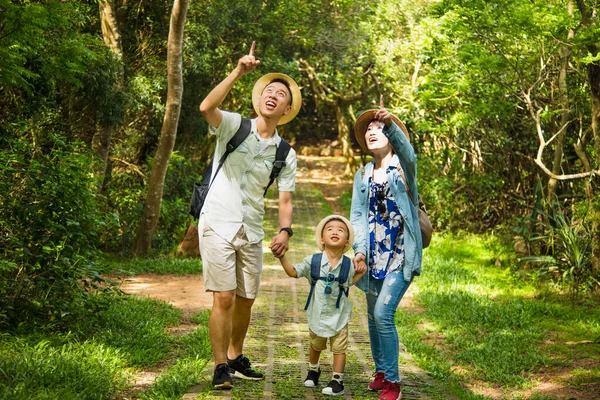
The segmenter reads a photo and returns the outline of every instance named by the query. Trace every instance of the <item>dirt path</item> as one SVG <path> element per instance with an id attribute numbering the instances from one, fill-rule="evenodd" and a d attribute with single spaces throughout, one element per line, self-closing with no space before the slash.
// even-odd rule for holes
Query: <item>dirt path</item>
<path id="1" fill-rule="evenodd" d="M 218 398 L 249 399 L 316 399 L 329 398 L 320 392 L 330 379 L 332 358 L 328 351 L 323 351 L 321 362 L 323 373 L 318 389 L 304 389 L 302 382 L 307 373 L 307 326 L 303 306 L 308 293 L 309 285 L 305 279 L 293 279 L 286 276 L 276 259 L 265 248 L 265 261 L 260 293 L 253 309 L 252 321 L 245 346 L 245 353 L 253 362 L 253 367 L 265 371 L 266 380 L 257 382 L 234 380 L 234 390 L 222 392 L 212 390 L 210 384 L 212 377 L 212 362 L 207 366 L 202 383 L 189 389 L 183 399 L 207 399 Z M 305 256 L 317 251 L 314 241 L 314 227 L 325 214 L 317 193 L 323 193 L 331 209 L 339 213 L 338 196 L 351 187 L 351 179 L 343 179 L 334 172 L 342 170 L 342 163 L 328 162 L 325 169 L 318 158 L 299 157 L 297 191 L 294 197 L 294 220 L 295 234 L 288 255 L 293 263 L 299 262 Z M 368 336 L 365 299 L 363 293 L 354 287 L 350 292 L 350 298 L 355 307 L 350 325 L 349 349 L 344 380 L 346 399 L 376 399 L 377 395 L 366 389 L 373 371 Z M 201 276 L 176 277 L 170 276 L 145 275 L 135 277 L 121 287 L 125 291 L 164 300 L 190 313 L 210 308 L 212 301 L 211 296 L 205 293 Z M 401 373 L 405 386 L 403 390 L 404 399 L 448 398 L 448 396 L 430 397 L 427 393 L 438 392 L 435 383 L 415 365 L 408 353 L 401 351 Z M 265 229 L 267 238 L 274 236 L 277 217 L 276 202 L 268 199 Z M 405 307 L 411 296 L 409 292 L 400 307 Z"/>

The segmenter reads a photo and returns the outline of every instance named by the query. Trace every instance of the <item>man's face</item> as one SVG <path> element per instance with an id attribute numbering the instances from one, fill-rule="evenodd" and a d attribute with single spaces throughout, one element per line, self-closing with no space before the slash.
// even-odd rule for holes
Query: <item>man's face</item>
<path id="1" fill-rule="evenodd" d="M 321 235 L 321 239 L 323 244 L 328 247 L 339 247 L 344 248 L 348 243 L 349 237 L 348 233 L 348 229 L 345 223 L 339 220 L 331 220 L 325 224 Z"/>
<path id="2" fill-rule="evenodd" d="M 265 118 L 270 119 L 270 118 L 277 119 L 291 111 L 290 99 L 291 99 L 290 93 L 287 87 L 283 83 L 277 82 L 273 82 L 265 87 L 261 95 L 259 107 L 261 115 Z"/>
<path id="3" fill-rule="evenodd" d="M 383 134 L 382 130 L 384 126 L 384 123 L 376 120 L 373 120 L 368 126 L 365 135 L 365 142 L 368 150 L 372 151 L 380 149 L 387 149 L 390 144 L 388 138 Z"/>

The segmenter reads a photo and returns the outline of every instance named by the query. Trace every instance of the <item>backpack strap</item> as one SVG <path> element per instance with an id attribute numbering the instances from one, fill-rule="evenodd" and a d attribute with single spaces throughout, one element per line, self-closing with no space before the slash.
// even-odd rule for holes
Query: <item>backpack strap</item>
<path id="1" fill-rule="evenodd" d="M 291 148 L 288 142 L 282 138 L 278 147 L 277 147 L 275 159 L 271 173 L 269 182 L 265 188 L 264 195 L 262 196 L 266 196 L 268 190 L 271 185 L 278 176 L 284 166 L 285 167 L 286 163 L 285 161 L 289 152 Z"/>
<path id="2" fill-rule="evenodd" d="M 340 300 L 341 300 L 342 292 L 348 297 L 350 285 L 345 289 L 343 285 L 348 278 L 350 269 L 351 262 L 350 258 L 344 255 L 343 258 L 340 273 L 338 278 L 339 288 L 338 298 L 336 304 L 336 308 L 339 308 Z"/>
<path id="3" fill-rule="evenodd" d="M 317 253 L 312 255 L 311 262 L 311 280 L 310 285 L 311 285 L 309 294 L 305 305 L 304 310 L 307 310 L 314 291 L 315 286 L 320 277 L 320 270 L 322 258 L 322 253 Z"/>
<path id="4" fill-rule="evenodd" d="M 234 151 L 248 136 L 250 132 L 251 128 L 251 120 L 247 118 L 242 118 L 241 123 L 239 128 L 231 139 L 227 143 L 225 152 L 221 157 L 219 161 L 219 169 L 223 164 L 230 153 Z"/>
<path id="5" fill-rule="evenodd" d="M 201 183 L 194 183 L 192 199 L 190 203 L 190 214 L 194 216 L 197 220 L 199 218 L 204 201 L 217 175 L 228 156 L 232 152 L 246 139 L 250 132 L 251 128 L 251 120 L 247 118 L 242 118 L 240 126 L 232 138 L 227 143 L 225 152 L 221 157 L 217 168 L 213 176 L 212 172 L 213 162 L 214 157 L 213 156 L 204 171 L 203 177 Z"/>
<path id="6" fill-rule="evenodd" d="M 217 175 L 230 153 L 232 153 L 248 136 L 250 132 L 251 128 L 251 120 L 247 118 L 242 118 L 240 126 L 232 138 L 227 143 L 225 152 L 221 157 L 216 171 L 209 184 L 209 189 Z M 203 181 L 204 183 L 206 181 L 207 175 L 210 176 L 212 169 L 212 160 L 205 173 Z"/>
<path id="7" fill-rule="evenodd" d="M 407 183 L 405 175 L 403 169 L 400 164 L 398 164 L 397 169 L 399 173 L 403 180 L 406 189 L 413 204 L 415 204 L 415 200 L 409 187 Z M 416 205 L 418 208 L 422 202 L 419 195 L 418 201 Z"/>

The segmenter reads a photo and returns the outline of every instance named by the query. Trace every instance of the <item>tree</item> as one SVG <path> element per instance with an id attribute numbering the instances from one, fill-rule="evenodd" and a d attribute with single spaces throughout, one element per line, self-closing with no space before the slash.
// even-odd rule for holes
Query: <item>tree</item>
<path id="1" fill-rule="evenodd" d="M 151 247 L 151 241 L 159 219 L 165 178 L 169 162 L 175 142 L 183 92 L 182 65 L 183 41 L 184 29 L 189 0 L 175 0 L 173 6 L 167 47 L 168 51 L 167 59 L 168 65 L 168 89 L 166 107 L 161 134 L 148 188 L 143 214 L 134 243 L 134 253 L 139 256 L 147 255 Z"/>
<path id="2" fill-rule="evenodd" d="M 124 83 L 124 72 L 122 62 L 122 53 L 123 53 L 119 23 L 117 19 L 115 0 L 107 0 L 99 3 L 100 20 L 103 37 L 105 44 L 110 48 L 121 63 L 115 89 L 118 91 L 122 90 Z M 99 177 L 102 178 L 106 175 L 108 163 L 108 158 L 112 137 L 119 127 L 114 121 L 101 121 L 92 141 L 92 149 L 101 161 L 99 171 Z M 104 179 L 100 179 L 99 191 L 102 191 L 104 186 Z M 123 12 L 119 15 L 123 16 Z"/>

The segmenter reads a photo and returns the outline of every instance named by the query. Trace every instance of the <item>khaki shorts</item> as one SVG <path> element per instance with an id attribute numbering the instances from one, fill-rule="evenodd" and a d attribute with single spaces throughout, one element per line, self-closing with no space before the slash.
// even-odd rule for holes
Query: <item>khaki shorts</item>
<path id="1" fill-rule="evenodd" d="M 200 248 L 203 265 L 203 271 L 205 291 L 222 292 L 235 290 L 236 294 L 244 298 L 255 299 L 259 290 L 263 256 L 262 242 L 250 244 L 242 227 L 232 242 L 225 240 L 208 227 L 204 227 L 200 243 Z"/>
<path id="2" fill-rule="evenodd" d="M 344 354 L 347 352 L 348 344 L 348 324 L 343 329 L 334 336 L 330 338 L 321 337 L 317 335 L 309 329 L 310 333 L 310 344 L 313 349 L 314 350 L 319 352 L 325 350 L 327 347 L 327 341 L 329 338 L 330 344 L 330 348 L 333 354 Z"/>

